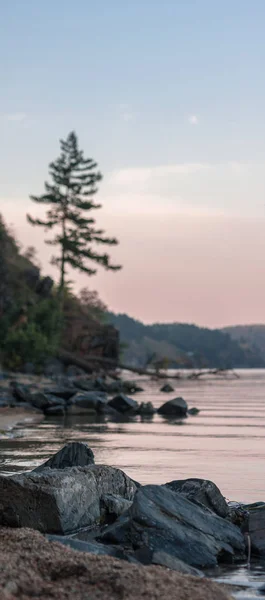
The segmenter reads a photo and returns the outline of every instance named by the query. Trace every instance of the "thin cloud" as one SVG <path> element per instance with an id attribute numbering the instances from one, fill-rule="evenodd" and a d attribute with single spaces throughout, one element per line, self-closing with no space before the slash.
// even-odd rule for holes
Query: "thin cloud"
<path id="1" fill-rule="evenodd" d="M 145 183 L 151 180 L 155 177 L 163 178 L 172 175 L 188 175 L 213 168 L 209 163 L 178 163 L 180 164 L 166 165 L 162 165 L 154 167 L 130 168 L 114 171 L 110 176 L 110 180 L 111 184 L 125 185 L 133 183 L 136 184 Z"/>
<path id="2" fill-rule="evenodd" d="M 190 115 L 188 119 L 189 123 L 192 125 L 198 125 L 199 121 L 197 116 L 195 115 Z"/>
<path id="3" fill-rule="evenodd" d="M 21 122 L 25 120 L 26 118 L 26 114 L 21 112 L 16 112 L 18 113 L 13 113 L 6 115 L 6 117 L 7 121 L 16 122 Z"/>

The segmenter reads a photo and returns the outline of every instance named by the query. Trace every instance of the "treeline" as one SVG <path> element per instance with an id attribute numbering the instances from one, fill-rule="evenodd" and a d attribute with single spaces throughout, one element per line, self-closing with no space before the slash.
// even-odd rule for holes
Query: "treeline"
<path id="1" fill-rule="evenodd" d="M 143 367 L 151 364 L 176 368 L 222 368 L 220 369 L 265 367 L 264 355 L 256 348 L 246 344 L 241 340 L 235 340 L 227 333 L 217 329 L 201 328 L 191 324 L 174 323 L 146 325 L 124 314 L 117 314 L 109 313 L 108 320 L 119 330 L 123 353 L 124 362 L 137 366 Z"/>

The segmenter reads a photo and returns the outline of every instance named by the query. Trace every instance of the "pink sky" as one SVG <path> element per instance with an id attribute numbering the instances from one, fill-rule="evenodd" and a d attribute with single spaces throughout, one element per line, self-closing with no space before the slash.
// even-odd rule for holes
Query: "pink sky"
<path id="1" fill-rule="evenodd" d="M 70 278 L 75 279 L 77 288 L 87 286 L 97 290 L 110 309 L 116 312 L 124 312 L 147 323 L 179 321 L 214 327 L 236 324 L 264 322 L 265 304 L 265 223 L 265 219 L 199 214 L 182 214 L 172 210 L 148 212 L 108 212 L 104 209 L 97 212 L 98 222 L 112 235 L 117 235 L 121 245 L 111 250 L 113 259 L 125 265 L 121 272 L 115 273 L 100 271 L 96 277 L 89 277 L 72 273 Z M 13 223 L 18 238 L 24 246 L 36 245 L 44 273 L 57 274 L 49 264 L 51 248 L 43 243 L 45 233 L 39 228 L 33 228 L 26 223 L 25 213 L 28 209 L 35 215 L 38 207 L 32 203 L 9 200 L 3 203 L 3 213 L 8 223 Z"/>

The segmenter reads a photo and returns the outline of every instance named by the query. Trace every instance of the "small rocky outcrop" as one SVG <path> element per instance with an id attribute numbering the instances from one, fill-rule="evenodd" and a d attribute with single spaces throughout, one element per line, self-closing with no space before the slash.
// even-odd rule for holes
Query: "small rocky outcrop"
<path id="1" fill-rule="evenodd" d="M 139 407 L 138 412 L 140 415 L 147 416 L 154 415 L 156 411 L 151 401 L 147 402 L 142 402 Z"/>
<path id="2" fill-rule="evenodd" d="M 161 387 L 160 390 L 161 392 L 168 393 L 174 392 L 174 389 L 171 384 L 167 383 Z"/>
<path id="3" fill-rule="evenodd" d="M 81 414 L 86 413 L 91 414 L 95 414 L 100 412 L 104 412 L 104 407 L 107 402 L 107 395 L 103 392 L 98 392 L 94 391 L 92 392 L 80 392 L 71 397 L 67 405 L 67 410 L 68 414 Z"/>
<path id="4" fill-rule="evenodd" d="M 131 398 L 123 394 L 118 394 L 118 395 L 108 402 L 108 405 L 120 413 L 124 414 L 125 413 L 136 413 L 139 407 L 137 402 Z"/>
<path id="5" fill-rule="evenodd" d="M 177 398 L 170 400 L 165 403 L 160 407 L 159 408 L 157 412 L 162 415 L 168 417 L 185 417 L 187 416 L 188 406 L 185 400 L 181 397 L 177 397 Z"/>
<path id="6" fill-rule="evenodd" d="M 228 521 L 219 517 L 211 511 L 202 506 L 195 505 L 185 498 L 164 486 L 148 485 L 140 488 L 135 495 L 131 508 L 112 525 L 108 527 L 100 537 L 98 541 L 125 546 L 130 546 L 136 550 L 143 548 L 148 548 L 153 552 L 163 552 L 171 557 L 179 559 L 194 567 L 203 568 L 216 566 L 219 559 L 233 560 L 235 556 L 244 556 L 245 545 L 243 536 L 240 530 Z"/>
<path id="7" fill-rule="evenodd" d="M 42 472 L 48 468 L 53 469 L 63 469 L 75 466 L 87 466 L 95 463 L 93 451 L 89 448 L 87 444 L 80 442 L 71 442 L 65 446 L 49 459 L 45 462 L 39 466 L 35 468 L 32 472 Z"/>
<path id="8" fill-rule="evenodd" d="M 91 465 L 83 467 L 75 467 L 60 469 L 47 468 L 40 472 L 25 473 L 8 477 L 0 476 L 0 525 L 12 527 L 28 527 L 45 533 L 66 534 L 100 523 L 101 519 L 100 504 L 102 496 L 108 494 L 121 496 L 128 500 L 132 499 L 136 490 L 134 483 L 121 471 L 112 467 L 97 465 Z"/>
<path id="9" fill-rule="evenodd" d="M 229 507 L 219 489 L 212 481 L 194 478 L 172 481 L 164 485 L 168 488 L 186 498 L 192 502 L 203 505 L 210 509 L 222 518 L 226 518 L 229 513 Z"/>

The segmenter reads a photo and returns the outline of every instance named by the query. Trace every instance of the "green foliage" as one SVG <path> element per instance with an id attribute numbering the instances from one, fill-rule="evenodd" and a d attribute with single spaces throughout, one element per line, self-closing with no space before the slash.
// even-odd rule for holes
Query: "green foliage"
<path id="1" fill-rule="evenodd" d="M 32 362 L 36 367 L 41 366 L 47 357 L 53 353 L 55 349 L 53 345 L 46 335 L 39 329 L 36 323 L 32 322 L 23 327 L 15 329 L 11 329 L 8 333 L 3 346 L 3 363 L 6 368 L 13 370 L 19 369 L 21 367 L 27 362 Z"/>
<path id="2" fill-rule="evenodd" d="M 45 193 L 40 196 L 30 196 L 35 203 L 50 205 L 44 220 L 27 216 L 29 222 L 33 225 L 41 226 L 48 230 L 55 229 L 55 236 L 45 242 L 49 244 L 60 248 L 59 256 L 52 256 L 52 263 L 60 269 L 60 280 L 59 291 L 63 290 L 65 283 L 66 268 L 70 267 L 93 276 L 98 270 L 92 265 L 99 264 L 106 269 L 117 270 L 122 267 L 111 264 L 109 255 L 105 253 L 97 253 L 94 248 L 94 244 L 107 245 L 114 245 L 118 243 L 116 239 L 105 237 L 104 230 L 95 228 L 95 219 L 90 217 L 90 211 L 102 207 L 94 202 L 93 197 L 97 192 L 97 183 L 102 179 L 102 175 L 97 169 L 97 165 L 93 160 L 84 158 L 83 151 L 79 150 L 77 135 L 72 131 L 65 141 L 60 140 L 61 154 L 49 167 L 52 183 L 45 182 Z"/>

